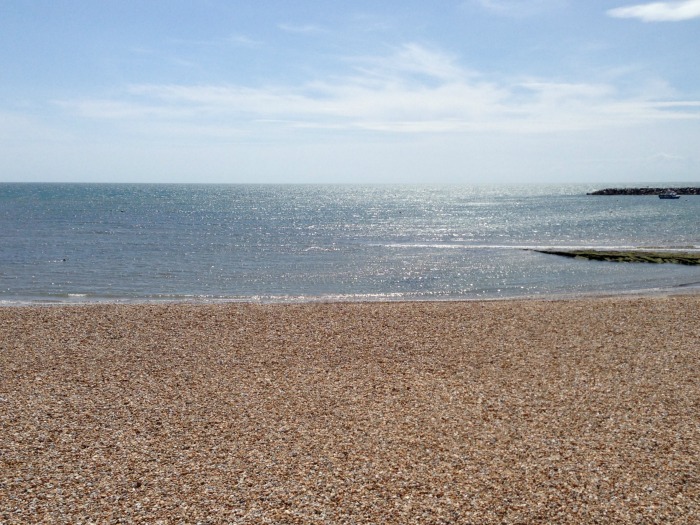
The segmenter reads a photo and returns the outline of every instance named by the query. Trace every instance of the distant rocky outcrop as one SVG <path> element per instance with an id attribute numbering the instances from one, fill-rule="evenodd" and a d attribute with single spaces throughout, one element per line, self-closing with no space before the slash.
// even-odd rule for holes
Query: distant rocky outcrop
<path id="1" fill-rule="evenodd" d="M 608 188 L 587 193 L 587 195 L 658 195 L 670 191 L 674 192 L 679 195 L 700 195 L 700 187 L 691 187 L 659 188 L 644 187 L 640 188 Z"/>
<path id="2" fill-rule="evenodd" d="M 659 263 L 669 263 L 685 265 L 700 265 L 700 253 L 696 252 L 684 252 L 680 251 L 676 252 L 664 252 L 640 250 L 615 251 L 593 250 L 557 250 L 553 249 L 543 250 L 532 250 L 534 251 L 546 254 L 600 261 L 618 262 Z"/>

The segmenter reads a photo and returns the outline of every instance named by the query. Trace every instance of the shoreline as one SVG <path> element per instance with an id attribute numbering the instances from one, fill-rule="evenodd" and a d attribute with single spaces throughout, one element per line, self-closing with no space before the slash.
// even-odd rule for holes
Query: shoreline
<path id="1" fill-rule="evenodd" d="M 221 305 L 232 304 L 249 305 L 340 304 L 424 303 L 444 303 L 508 301 L 543 301 L 587 299 L 618 297 L 646 297 L 700 294 L 700 281 L 665 287 L 637 289 L 589 291 L 512 295 L 502 297 L 496 296 L 487 296 L 433 297 L 427 298 L 378 296 L 369 298 L 367 296 L 355 297 L 344 295 L 317 297 L 298 296 L 267 298 L 252 298 L 194 297 L 172 299 L 152 298 L 102 298 L 85 296 L 71 298 L 17 299 L 0 299 L 0 308 L 10 308 L 40 306 L 62 307 L 67 306 L 128 305 Z M 556 255 L 560 254 L 542 250 L 534 250 L 545 254 Z"/>
<path id="2" fill-rule="evenodd" d="M 700 330 L 697 323 L 700 293 L 678 295 L 602 297 L 561 300 L 432 301 L 280 304 L 110 304 L 0 309 L 0 523 L 63 522 L 356 523 L 686 523 L 700 512 Z"/>

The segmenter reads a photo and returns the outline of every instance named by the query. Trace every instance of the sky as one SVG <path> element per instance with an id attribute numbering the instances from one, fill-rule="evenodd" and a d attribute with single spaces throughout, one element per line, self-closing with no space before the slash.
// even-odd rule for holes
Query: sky
<path id="1" fill-rule="evenodd" d="M 196 0 L 3 0 L 0 4 L 0 182 L 407 183 L 517 183 L 700 182 L 700 0 L 641 2 L 622 0 Z"/>

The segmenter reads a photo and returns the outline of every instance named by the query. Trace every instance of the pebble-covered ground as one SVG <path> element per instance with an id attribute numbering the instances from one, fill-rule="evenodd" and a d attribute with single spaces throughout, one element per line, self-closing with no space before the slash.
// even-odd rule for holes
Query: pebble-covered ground
<path id="1" fill-rule="evenodd" d="M 213 523 L 385 524 L 496 523 L 699 523 L 700 499 L 700 295 L 586 300 L 269 305 L 110 305 L 0 308 L 0 523 Z"/>

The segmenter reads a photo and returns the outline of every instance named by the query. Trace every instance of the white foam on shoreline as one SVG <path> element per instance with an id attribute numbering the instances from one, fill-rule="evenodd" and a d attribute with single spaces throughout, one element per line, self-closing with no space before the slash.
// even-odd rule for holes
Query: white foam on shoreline
<path id="1" fill-rule="evenodd" d="M 404 293 L 378 294 L 331 294 L 315 296 L 293 295 L 279 295 L 240 297 L 186 296 L 179 297 L 111 298 L 90 297 L 83 295 L 66 300 L 54 298 L 38 298 L 6 299 L 0 300 L 0 307 L 53 306 L 71 306 L 117 304 L 140 305 L 167 304 L 225 304 L 229 303 L 250 304 L 303 304 L 348 303 L 415 302 L 475 302 L 482 301 L 567 300 L 590 299 L 610 297 L 646 297 L 700 294 L 700 282 L 693 282 L 673 286 L 631 289 L 623 290 L 573 291 L 497 295 L 486 293 L 478 293 L 467 295 L 448 295 Z"/>

